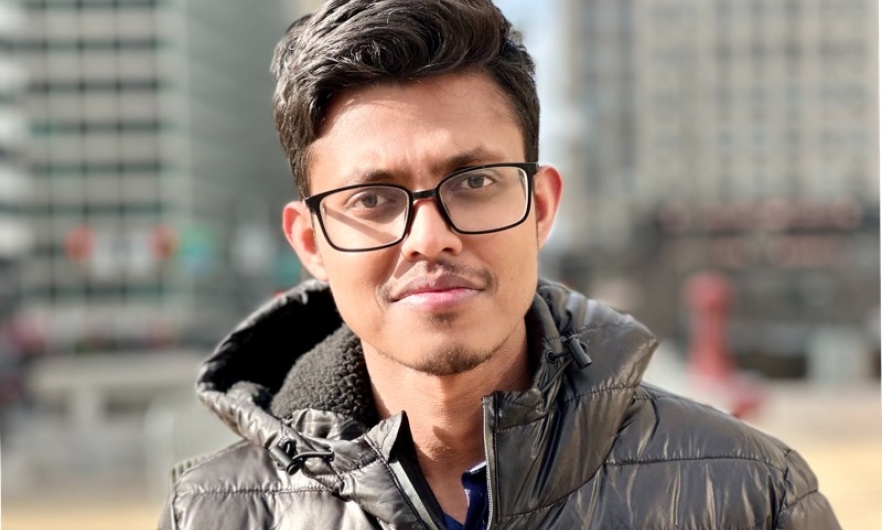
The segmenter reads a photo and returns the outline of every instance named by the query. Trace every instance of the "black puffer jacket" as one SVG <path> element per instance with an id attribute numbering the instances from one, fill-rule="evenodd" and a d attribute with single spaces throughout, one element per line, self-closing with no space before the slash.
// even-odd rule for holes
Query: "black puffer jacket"
<path id="1" fill-rule="evenodd" d="M 534 387 L 523 393 L 495 393 L 484 398 L 484 440 L 488 465 L 490 528 L 629 529 L 834 529 L 839 527 L 809 468 L 799 455 L 779 442 L 718 411 L 640 383 L 656 342 L 646 329 L 631 319 L 555 284 L 541 283 L 527 319 L 535 370 Z M 245 440 L 192 465 L 178 478 L 159 525 L 169 529 L 311 529 L 444 528 L 442 515 L 415 463 L 407 420 L 403 414 L 381 421 L 377 419 L 358 339 L 342 324 L 327 287 L 309 281 L 273 301 L 232 333 L 205 363 L 196 387 L 202 400 Z"/>

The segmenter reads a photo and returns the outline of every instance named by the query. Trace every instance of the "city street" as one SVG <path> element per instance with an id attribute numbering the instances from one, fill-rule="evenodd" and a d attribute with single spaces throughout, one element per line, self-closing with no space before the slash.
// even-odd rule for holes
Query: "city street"
<path id="1" fill-rule="evenodd" d="M 882 417 L 879 385 L 870 383 L 842 388 L 814 387 L 801 383 L 777 383 L 767 388 L 767 398 L 761 411 L 750 423 L 786 441 L 809 461 L 819 477 L 821 489 L 830 500 L 844 528 L 851 530 L 873 530 L 882 528 L 882 435 Z M 63 528 L 70 530 L 154 529 L 162 502 L 148 494 L 144 477 L 135 475 L 98 477 L 87 479 L 57 478 L 32 488 L 33 494 L 2 499 L 2 527 L 6 530 L 44 530 Z"/>

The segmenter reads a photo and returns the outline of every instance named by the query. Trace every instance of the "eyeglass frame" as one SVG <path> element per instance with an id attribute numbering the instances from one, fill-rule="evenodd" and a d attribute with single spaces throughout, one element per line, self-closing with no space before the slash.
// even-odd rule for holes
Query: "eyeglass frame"
<path id="1" fill-rule="evenodd" d="M 323 234 L 331 247 L 338 251 L 345 252 L 365 252 L 384 249 L 397 245 L 403 241 L 409 234 L 414 216 L 413 211 L 414 203 L 419 200 L 432 199 L 440 214 L 449 228 L 457 233 L 465 235 L 477 235 L 501 232 L 515 227 L 523 223 L 529 215 L 532 205 L 534 186 L 533 179 L 540 169 L 539 162 L 514 162 L 510 163 L 497 163 L 466 167 L 455 171 L 443 177 L 433 188 L 420 191 L 412 191 L 402 185 L 391 183 L 363 183 L 350 185 L 315 194 L 301 200 L 317 219 Z M 336 193 L 353 189 L 372 187 L 396 188 L 404 191 L 408 197 L 409 204 L 405 211 L 406 216 L 404 229 L 400 237 L 392 242 L 373 247 L 361 249 L 349 249 L 340 247 L 333 242 L 326 229 L 323 216 L 320 211 L 320 204 L 325 197 Z M 517 221 L 501 227 L 488 230 L 476 231 L 468 231 L 460 230 L 453 222 L 439 194 L 442 185 L 449 180 L 468 172 L 485 169 L 493 169 L 499 167 L 510 167 L 517 168 L 524 172 L 527 183 L 526 194 L 526 206 L 523 214 Z"/>

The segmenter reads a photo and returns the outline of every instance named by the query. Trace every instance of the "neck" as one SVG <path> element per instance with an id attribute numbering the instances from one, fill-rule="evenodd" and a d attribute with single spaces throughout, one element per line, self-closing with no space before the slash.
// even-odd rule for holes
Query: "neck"
<path id="1" fill-rule="evenodd" d="M 527 353 L 526 330 L 521 335 L 499 350 L 486 361 L 468 372 L 447 376 L 434 376 L 408 368 L 364 344 L 365 358 L 380 418 L 386 418 L 405 410 L 407 414 L 417 455 L 422 472 L 445 513 L 462 520 L 467 507 L 461 479 L 462 473 L 484 460 L 482 398 L 496 391 L 520 391 L 528 389 L 531 381 Z"/>

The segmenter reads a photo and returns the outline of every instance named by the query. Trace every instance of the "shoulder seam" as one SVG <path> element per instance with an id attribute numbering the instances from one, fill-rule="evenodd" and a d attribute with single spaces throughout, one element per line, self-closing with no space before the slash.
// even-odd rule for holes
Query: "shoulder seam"
<path id="1" fill-rule="evenodd" d="M 595 389 L 587 392 L 576 394 L 565 399 L 560 400 L 560 405 L 568 404 L 582 398 L 619 391 L 624 391 L 638 387 L 639 383 L 634 384 L 618 385 Z M 523 409 L 540 409 L 540 407 L 515 403 L 506 403 L 506 406 L 515 407 Z M 527 424 L 520 424 L 498 429 L 502 431 Z"/>
<path id="2" fill-rule="evenodd" d="M 173 477 L 173 485 L 177 483 L 182 477 L 191 471 L 199 468 L 223 456 L 227 453 L 237 449 L 241 446 L 251 443 L 244 439 L 236 442 L 227 447 L 214 452 L 189 458 L 175 465 L 172 471 Z M 177 477 L 173 474 L 177 471 Z"/>
<path id="3" fill-rule="evenodd" d="M 598 325 L 594 325 L 588 324 L 574 330 L 562 337 L 562 338 L 569 339 L 581 334 L 594 331 L 600 331 L 608 329 L 619 328 L 623 327 L 629 324 L 630 322 L 623 319 L 623 321 L 606 323 Z"/>
<path id="4" fill-rule="evenodd" d="M 786 470 L 779 467 L 769 460 L 758 457 L 741 456 L 733 455 L 710 455 L 712 456 L 690 457 L 686 456 L 682 457 L 662 458 L 657 458 L 641 460 L 608 460 L 604 464 L 613 467 L 623 467 L 639 465 L 644 465 L 661 464 L 675 462 L 688 462 L 693 461 L 697 462 L 708 461 L 731 460 L 754 462 L 764 465 L 774 470 L 783 475 Z"/>
<path id="5" fill-rule="evenodd" d="M 787 502 L 782 506 L 782 510 L 786 511 L 797 505 L 804 499 L 815 494 L 821 494 L 817 487 L 816 487 L 799 496 L 791 502 Z M 784 481 L 789 485 L 792 486 L 792 482 L 790 480 L 790 472 L 791 468 L 788 464 L 785 471 Z M 792 453 L 793 453 L 793 449 L 787 448 L 785 455 L 785 462 L 789 460 Z"/>
<path id="6" fill-rule="evenodd" d="M 543 510 L 547 510 L 556 505 L 565 503 L 570 496 L 577 493 L 585 484 L 558 499 L 554 501 L 531 510 L 500 516 L 500 520 L 511 519 L 517 517 L 522 517 L 525 515 Z M 749 526 L 739 527 L 726 527 L 730 530 L 758 530 L 765 527 L 765 521 L 761 521 Z M 640 527 L 644 530 L 677 530 L 673 527 L 667 526 L 659 526 L 655 527 Z M 718 530 L 717 526 L 703 526 L 701 527 L 695 527 L 695 530 Z M 631 528 L 630 526 L 616 526 L 614 530 L 627 530 Z"/>
<path id="7" fill-rule="evenodd" d="M 257 494 L 273 495 L 278 494 L 309 493 L 333 493 L 333 490 L 323 487 L 307 487 L 300 488 L 265 489 L 259 488 L 231 488 L 207 489 L 184 491 L 180 491 L 176 492 L 176 497 L 208 495 Z"/>

